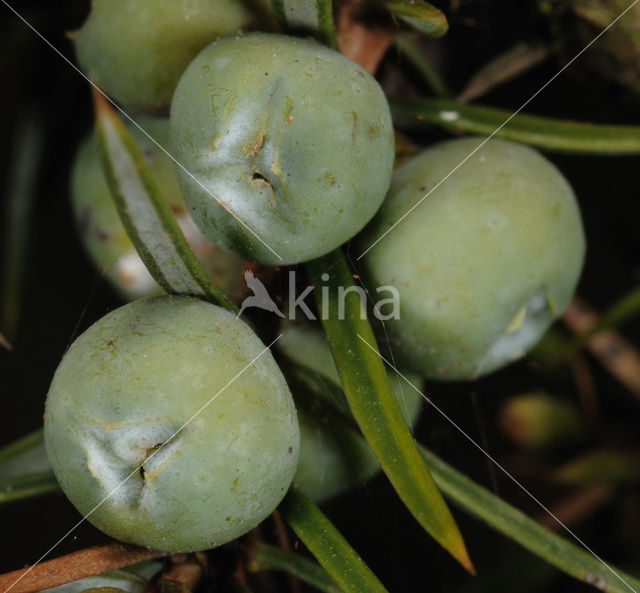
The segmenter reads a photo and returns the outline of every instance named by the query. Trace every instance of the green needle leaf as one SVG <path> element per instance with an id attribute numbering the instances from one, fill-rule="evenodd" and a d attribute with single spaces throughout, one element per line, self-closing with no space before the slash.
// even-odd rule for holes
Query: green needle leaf
<path id="1" fill-rule="evenodd" d="M 323 273 L 331 271 L 327 284 L 328 300 L 323 306 L 329 310 L 323 323 L 352 413 L 364 436 L 398 494 L 419 523 L 470 572 L 474 571 L 460 532 L 442 496 L 438 490 L 419 452 L 395 398 L 383 363 L 375 348 L 376 343 L 369 321 L 361 318 L 361 298 L 351 288 L 356 288 L 351 272 L 341 252 L 337 251 L 308 263 L 311 278 L 320 278 Z M 320 299 L 320 290 L 315 294 Z M 319 310 L 323 304 L 319 302 Z"/>
<path id="2" fill-rule="evenodd" d="M 44 445 L 43 429 L 39 429 L 11 443 L 0 449 L 0 480 L 48 471 L 52 469 Z"/>
<path id="3" fill-rule="evenodd" d="M 6 462 L 10 461 L 27 451 L 40 446 L 43 442 L 43 429 L 38 429 L 4 446 L 0 451 L 0 468 L 2 468 Z"/>
<path id="4" fill-rule="evenodd" d="M 640 590 L 640 581 L 617 568 L 599 559 L 594 555 L 554 533 L 468 478 L 440 459 L 423 446 L 420 451 L 427 462 L 438 485 L 449 499 L 466 511 L 484 521 L 491 527 L 567 574 L 607 592 L 618 593 L 627 593 Z"/>
<path id="5" fill-rule="evenodd" d="M 296 487 L 292 486 L 279 508 L 284 518 L 325 570 L 346 593 L 386 593 L 386 589 L 360 557 L 328 519 L 310 499 Z"/>
<path id="6" fill-rule="evenodd" d="M 445 81 L 424 52 L 422 47 L 418 44 L 413 34 L 402 32 L 396 35 L 394 39 L 395 45 L 419 73 L 430 88 L 430 89 L 435 96 L 445 98 L 453 95 Z"/>
<path id="7" fill-rule="evenodd" d="M 607 125 L 563 120 L 523 114 L 514 115 L 512 111 L 477 105 L 463 105 L 449 100 L 421 98 L 391 103 L 392 114 L 396 125 L 406 128 L 420 127 L 425 124 L 434 125 L 459 133 L 463 132 L 484 135 L 489 135 L 494 133 L 496 137 L 525 143 L 542 149 L 580 153 L 609 154 L 640 154 L 640 126 Z"/>
<path id="8" fill-rule="evenodd" d="M 432 5 L 422 0 L 382 0 L 382 4 L 393 14 L 421 33 L 435 38 L 442 37 L 448 30 L 448 22 L 443 12 Z"/>
<path id="9" fill-rule="evenodd" d="M 39 429 L 11 443 L 0 449 L 0 505 L 6 503 L 38 496 L 52 492 L 58 492 L 60 489 L 54 475 L 44 448 L 43 430 Z"/>
<path id="10" fill-rule="evenodd" d="M 106 99 L 94 91 L 94 101 L 96 116 L 96 133 L 103 163 L 112 194 L 123 223 L 140 256 L 154 278 L 165 291 L 171 294 L 187 294 L 196 296 L 233 311 L 233 306 L 207 274 L 193 252 L 177 223 L 166 201 L 161 197 L 138 147 Z"/>
<path id="11" fill-rule="evenodd" d="M 44 142 L 43 126 L 39 116 L 34 113 L 27 113 L 19 117 L 16 127 L 14 145 L 7 168 L 8 180 L 5 203 L 2 209 L 2 228 L 0 236 L 0 246 L 5 249 L 0 272 L 2 287 L 0 291 L 0 326 L 5 335 L 0 334 L 0 345 L 11 351 L 11 342 L 15 341 L 21 311 L 22 297 L 31 243 L 29 239 L 33 233 L 31 222 L 38 179 L 40 175 Z"/>
<path id="12" fill-rule="evenodd" d="M 60 489 L 53 472 L 48 471 L 39 473 L 10 478 L 0 481 L 0 505 L 6 503 L 60 491 Z"/>
<path id="13" fill-rule="evenodd" d="M 251 571 L 256 572 L 264 570 L 279 570 L 285 572 L 325 593 L 341 593 L 342 590 L 322 567 L 299 554 L 280 549 L 262 542 L 258 542 L 254 550 L 248 567 Z"/>
<path id="14" fill-rule="evenodd" d="M 337 49 L 336 33 L 333 18 L 332 0 L 272 0 L 273 8 L 281 30 L 285 32 L 305 32 L 313 34 L 329 47 Z"/>
<path id="15" fill-rule="evenodd" d="M 316 7 L 318 18 L 318 28 L 324 43 L 333 49 L 337 49 L 337 43 L 335 27 L 333 16 L 333 11 L 332 0 L 316 0 Z"/>

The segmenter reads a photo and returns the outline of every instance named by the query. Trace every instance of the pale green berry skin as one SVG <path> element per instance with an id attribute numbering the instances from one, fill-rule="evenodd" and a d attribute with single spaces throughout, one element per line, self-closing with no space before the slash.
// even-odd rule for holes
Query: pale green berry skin
<path id="1" fill-rule="evenodd" d="M 388 103 L 378 84 L 367 72 L 338 53 L 311 41 L 284 36 L 259 33 L 221 40 L 204 49 L 187 68 L 175 92 L 171 108 L 171 138 L 174 155 L 196 179 L 179 170 L 179 180 L 195 221 L 212 241 L 246 259 L 267 265 L 298 263 L 323 255 L 347 241 L 369 221 L 381 204 L 391 178 L 394 150 L 393 130 Z"/>
<path id="2" fill-rule="evenodd" d="M 273 358 L 253 331 L 231 312 L 193 298 L 168 296 L 139 300 L 115 310 L 94 324 L 72 344 L 55 373 L 46 402 L 45 439 L 48 454 L 61 488 L 83 516 L 95 509 L 87 520 L 116 539 L 163 551 L 192 551 L 211 548 L 233 540 L 253 528 L 276 508 L 289 486 L 298 464 L 299 434 L 296 412 L 288 386 Z M 187 423 L 184 428 L 144 464 L 144 475 L 135 469 L 161 444 Z M 114 489 L 133 472 L 132 476 L 114 493 Z M 101 506 L 94 508 L 111 493 Z"/>
<path id="3" fill-rule="evenodd" d="M 77 58 L 82 70 L 109 95 L 130 108 L 138 111 L 157 112 L 168 107 L 180 76 L 199 51 L 218 38 L 234 34 L 249 23 L 250 15 L 244 3 L 233 0 L 93 0 L 89 17 L 80 29 L 72 34 Z"/>
<path id="4" fill-rule="evenodd" d="M 392 349 L 401 365 L 434 380 L 468 380 L 489 373 L 524 355 L 568 305 L 581 271 L 585 250 L 585 239 L 580 214 L 573 191 L 558 169 L 535 150 L 512 142 L 493 139 L 480 148 L 481 138 L 467 138 L 441 142 L 412 158 L 397 169 L 383 207 L 359 240 L 360 251 L 367 249 L 460 164 L 459 168 L 364 256 L 361 272 L 371 295 L 380 283 L 394 286 L 400 292 L 400 318 L 386 321 Z"/>
<path id="5" fill-rule="evenodd" d="M 125 300 L 133 300 L 141 297 L 162 294 L 162 290 L 153 279 L 141 260 L 122 223 L 110 191 L 104 172 L 95 136 L 91 134 L 80 146 L 74 158 L 71 174 L 71 192 L 73 213 L 81 240 L 95 266 L 104 273 L 108 281 Z M 205 268 L 224 292 L 230 295 L 236 291 L 245 264 L 242 260 L 210 243 L 199 231 L 188 214 L 178 183 L 174 163 L 152 140 L 135 125 L 128 123 L 127 129 L 140 149 L 153 179 L 161 194 L 170 206 Z M 169 130 L 168 119 L 142 116 L 136 119 L 137 124 L 162 146 L 167 146 Z"/>
<path id="6" fill-rule="evenodd" d="M 343 492 L 361 485 L 380 471 L 380 464 L 363 437 L 339 416 L 322 414 L 322 408 L 313 410 L 298 404 L 298 414 L 300 430 L 300 455 L 294 482 L 317 503 L 325 502 Z M 394 372 L 389 377 L 394 394 L 399 404 L 406 422 L 410 427 L 415 425 L 423 404 L 422 396 Z M 405 376 L 419 389 L 421 383 L 420 378 L 408 372 Z M 297 402 L 307 394 L 296 394 Z"/>

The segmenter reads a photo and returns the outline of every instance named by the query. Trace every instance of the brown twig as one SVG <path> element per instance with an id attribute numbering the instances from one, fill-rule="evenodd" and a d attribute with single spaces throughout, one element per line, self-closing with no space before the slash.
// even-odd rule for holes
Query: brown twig
<path id="1" fill-rule="evenodd" d="M 600 507 L 608 502 L 612 496 L 612 488 L 605 486 L 596 486 L 585 488 L 554 506 L 551 510 L 557 520 L 547 513 L 540 515 L 537 519 L 539 523 L 548 528 L 554 530 L 558 529 L 561 523 L 566 525 L 570 524 L 574 524 L 586 518 Z"/>
<path id="2" fill-rule="evenodd" d="M 125 544 L 110 544 L 85 549 L 29 567 L 24 568 L 0 575 L 0 591 L 6 592 L 10 589 L 12 593 L 33 593 L 70 582 L 128 566 L 150 559 L 165 556 L 167 552 L 160 552 Z"/>
<path id="3" fill-rule="evenodd" d="M 5 336 L 0 332 L 0 346 L 4 347 L 5 349 L 9 351 L 13 350 L 13 346 Z"/>
<path id="4" fill-rule="evenodd" d="M 603 366 L 635 395 L 640 397 L 640 355 L 633 345 L 625 339 L 617 332 L 613 330 L 604 330 L 591 337 L 587 343 L 587 348 L 600 362 Z M 579 297 L 575 297 L 569 306 L 563 317 L 563 321 L 572 332 L 579 335 L 588 331 L 598 323 L 599 315 L 591 306 Z"/>
<path id="5" fill-rule="evenodd" d="M 508 82 L 544 61 L 551 53 L 551 48 L 539 42 L 520 42 L 515 45 L 505 52 L 496 57 L 481 68 L 474 74 L 457 97 L 457 101 L 464 103 L 474 100 L 489 92 L 499 85 Z"/>
<path id="6" fill-rule="evenodd" d="M 202 564 L 192 555 L 180 554 L 176 554 L 171 557 L 171 563 L 167 570 L 163 572 L 158 581 L 158 587 L 161 592 L 189 592 L 194 591 L 201 581 L 204 574 L 204 569 Z"/>
<path id="7" fill-rule="evenodd" d="M 257 590 L 270 592 L 274 590 L 272 579 L 273 576 L 270 571 L 259 570 L 255 571 L 255 559 L 256 551 L 262 540 L 262 536 L 260 526 L 250 532 L 245 537 L 246 546 L 244 558 L 241 558 L 242 570 L 246 569 L 253 574 L 253 578 L 257 580 Z"/>
<path id="8" fill-rule="evenodd" d="M 594 379 L 590 369 L 584 357 L 580 355 L 572 357 L 570 364 L 570 368 L 573 376 L 581 407 L 586 418 L 594 425 L 598 411 L 597 393 Z"/>
<path id="9" fill-rule="evenodd" d="M 284 521 L 278 510 L 274 510 L 271 516 L 273 521 L 279 546 L 284 550 L 291 551 L 291 544 Z M 292 576 L 290 576 L 289 583 L 292 593 L 298 593 L 300 592 L 298 581 Z"/>

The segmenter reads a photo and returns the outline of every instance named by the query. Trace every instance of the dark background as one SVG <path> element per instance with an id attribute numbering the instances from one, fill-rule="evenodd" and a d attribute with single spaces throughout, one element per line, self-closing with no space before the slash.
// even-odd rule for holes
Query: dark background
<path id="1" fill-rule="evenodd" d="M 15 143 L 23 132 L 25 118 L 35 118 L 44 138 L 32 216 L 26 229 L 25 276 L 13 352 L 0 349 L 0 446 L 40 426 L 45 396 L 54 370 L 67 347 L 84 328 L 122 303 L 87 260 L 76 235 L 69 205 L 69 170 L 76 145 L 93 123 L 87 83 L 4 6 L 0 4 L 0 130 L 1 262 L 5 271 L 5 243 L 8 221 L 5 205 Z M 548 155 L 567 176 L 579 197 L 588 240 L 588 256 L 578 292 L 601 310 L 639 282 L 640 239 L 637 214 L 639 157 L 620 157 Z M 382 477 L 326 505 L 326 512 L 391 591 L 466 591 L 470 580 L 422 531 L 404 509 Z M 549 379 L 526 360 L 477 383 L 426 386 L 437 405 L 511 469 L 540 499 L 550 506 L 570 493 L 546 482 L 544 473 L 560 460 L 522 454 L 504 439 L 496 424 L 497 411 L 506 396 L 541 386 L 575 399 L 575 388 L 569 374 Z M 549 39 L 558 34 L 538 12 L 534 2 L 463 1 L 447 36 L 436 43 L 446 79 L 457 90 L 482 64 L 520 39 Z M 533 560 L 516 545 L 459 512 L 455 512 L 472 557 L 489 591 L 585 591 L 592 590 Z M 610 123 L 640 124 L 640 99 L 582 69 L 577 62 L 528 106 L 527 112 Z M 0 573 L 34 562 L 81 517 L 62 496 L 53 496 L 0 507 Z M 602 557 L 640 573 L 640 514 L 637 488 L 628 485 L 616 492 L 615 499 L 574 528 Z M 501 474 L 468 442 L 433 411 L 425 409 L 416 436 L 469 475 L 534 516 L 541 510 Z M 88 10 L 88 0 L 60 2 L 14 0 L 15 7 L 63 54 L 73 60 L 73 52 L 64 32 L 80 26 Z M 637 437 L 638 402 L 592 360 L 588 360 L 596 381 L 603 437 L 623 427 L 623 433 Z M 558 70 L 560 62 L 552 59 L 488 95 L 480 102 L 516 109 Z M 86 522 L 54 552 L 54 556 L 107 540 Z M 417 76 L 390 51 L 381 72 L 395 71 L 411 82 Z M 637 322 L 625 326 L 625 335 L 638 343 L 640 327 Z M 447 135 L 434 132 L 413 138 L 426 143 Z M 425 92 L 418 83 L 407 86 Z M 529 568 L 535 578 L 523 578 Z M 498 584 L 488 584 L 498 574 Z"/>

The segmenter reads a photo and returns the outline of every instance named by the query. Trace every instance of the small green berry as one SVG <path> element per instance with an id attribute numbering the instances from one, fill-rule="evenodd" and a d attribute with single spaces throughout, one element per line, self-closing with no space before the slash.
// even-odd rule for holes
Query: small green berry
<path id="1" fill-rule="evenodd" d="M 441 142 L 412 158 L 396 169 L 387 200 L 358 243 L 362 252 L 389 231 L 364 257 L 362 274 L 372 295 L 382 282 L 399 290 L 400 318 L 386 321 L 393 351 L 401 365 L 434 380 L 468 380 L 493 371 L 524 355 L 568 305 L 582 268 L 585 240 L 578 206 L 570 186 L 557 168 L 535 150 L 515 143 L 493 139 L 480 148 L 481 138 L 467 138 Z M 393 229 L 394 225 L 448 174 L 452 174 Z M 468 158 L 454 173 L 450 172 Z"/>
<path id="2" fill-rule="evenodd" d="M 350 239 L 373 216 L 384 198 L 391 176 L 394 153 L 393 129 L 388 104 L 378 84 L 367 72 L 338 53 L 311 41 L 283 36 L 258 33 L 221 40 L 204 49 L 189 66 L 180 81 L 171 106 L 171 139 L 175 157 L 196 179 L 179 170 L 179 180 L 197 225 L 217 244 L 249 260 L 268 265 L 296 263 L 323 255 Z"/>
<path id="3" fill-rule="evenodd" d="M 296 470 L 299 445 L 299 430 L 293 401 L 285 380 L 273 358 L 250 328 L 231 312 L 193 298 L 164 296 L 139 300 L 115 310 L 94 324 L 72 344 L 55 373 L 46 401 L 45 440 L 48 454 L 60 485 L 75 507 L 102 531 L 120 540 L 164 551 L 193 551 L 219 546 L 247 532 L 272 512 L 285 494 Z"/>
<path id="4" fill-rule="evenodd" d="M 535 451 L 551 451 L 561 449 L 580 441 L 585 435 L 585 425 L 577 407 L 567 400 L 553 396 L 544 392 L 536 391 L 515 395 L 506 400 L 500 411 L 499 423 L 506 436 L 514 443 L 524 449 Z"/>
<path id="5" fill-rule="evenodd" d="M 72 34 L 78 61 L 83 71 L 109 95 L 133 109 L 154 112 L 167 108 L 181 74 L 201 49 L 218 38 L 236 33 L 249 22 L 250 16 L 243 2 L 226 0 L 93 0 L 90 15 L 82 27 Z"/>

